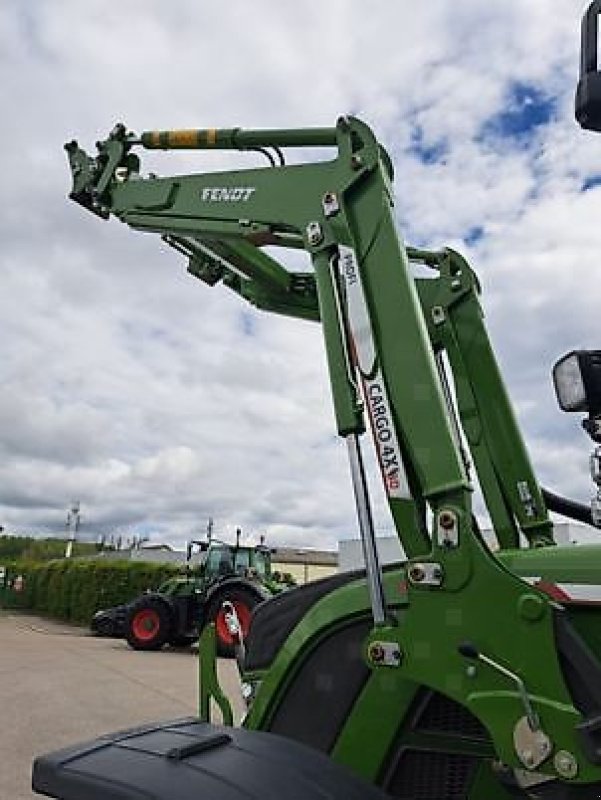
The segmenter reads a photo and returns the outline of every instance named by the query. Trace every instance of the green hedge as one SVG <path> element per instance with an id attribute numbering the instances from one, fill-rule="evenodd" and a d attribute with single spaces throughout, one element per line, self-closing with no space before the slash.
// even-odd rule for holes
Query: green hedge
<path id="1" fill-rule="evenodd" d="M 149 589 L 155 589 L 165 580 L 178 572 L 178 568 L 171 565 L 124 561 L 104 561 L 93 559 L 61 559 L 45 563 L 17 562 L 5 564 L 10 582 L 18 575 L 23 576 L 23 590 L 17 593 L 12 587 L 0 588 L 0 606 L 27 609 L 64 620 L 88 624 L 96 610 L 127 602 Z"/>

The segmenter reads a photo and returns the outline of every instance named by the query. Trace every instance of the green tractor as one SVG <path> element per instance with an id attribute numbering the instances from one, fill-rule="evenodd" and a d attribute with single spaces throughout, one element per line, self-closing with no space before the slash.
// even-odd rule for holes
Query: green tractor
<path id="1" fill-rule="evenodd" d="M 111 736 L 37 759 L 33 788 L 56 798 L 110 800 L 197 798 L 203 800 L 473 800 L 597 800 L 601 795 L 601 546 L 558 546 L 549 510 L 601 526 L 601 351 L 574 351 L 558 361 L 552 374 L 561 409 L 586 415 L 585 428 L 595 443 L 591 475 L 598 492 L 590 508 L 543 489 L 534 472 L 485 327 L 478 278 L 463 257 L 449 248 L 432 251 L 407 247 L 395 229 L 392 161 L 369 127 L 356 118 L 342 117 L 333 128 L 278 130 L 214 129 L 146 132 L 137 137 L 118 124 L 91 158 L 74 141 L 67 145 L 73 180 L 71 198 L 101 218 L 113 216 L 135 230 L 155 233 L 188 259 L 188 271 L 209 286 L 220 284 L 262 309 L 320 323 L 323 333 L 337 427 L 347 446 L 365 570 L 338 576 L 279 595 L 257 608 L 245 643 L 231 607 L 228 619 L 241 656 L 248 710 L 241 729 L 211 722 L 211 699 L 220 704 L 225 721 L 233 718 L 215 678 L 213 629 L 208 625 L 201 640 L 201 719 L 177 720 Z M 269 155 L 270 166 L 206 174 L 143 177 L 138 149 L 256 150 Z M 407 561 L 385 570 L 379 562 L 360 440 L 370 430 L 387 499 Z M 585 80 L 579 95 L 591 127 L 601 121 L 601 80 Z M 485 541 L 471 508 L 477 477 L 497 541 L 493 548 Z M 263 246 L 307 250 L 313 271 L 290 271 Z M 597 72 L 597 0 L 585 22 L 585 45 L 592 51 L 582 65 Z M 285 165 L 284 153 L 290 147 L 333 149 L 332 158 Z"/>
<path id="2" fill-rule="evenodd" d="M 123 637 L 134 650 L 157 650 L 168 644 L 175 646 L 189 645 L 197 639 L 204 626 L 209 622 L 215 624 L 219 654 L 225 656 L 232 656 L 235 642 L 228 628 L 224 603 L 233 604 L 244 636 L 248 631 L 252 612 L 256 605 L 280 591 L 282 587 L 271 575 L 271 550 L 264 545 L 248 546 L 239 545 L 239 530 L 236 544 L 232 545 L 215 539 L 188 542 L 185 575 L 170 577 L 155 591 L 149 591 L 129 603 L 98 611 L 92 619 L 91 628 L 96 635 Z M 200 553 L 200 559 L 192 566 L 192 554 L 195 545 Z"/>

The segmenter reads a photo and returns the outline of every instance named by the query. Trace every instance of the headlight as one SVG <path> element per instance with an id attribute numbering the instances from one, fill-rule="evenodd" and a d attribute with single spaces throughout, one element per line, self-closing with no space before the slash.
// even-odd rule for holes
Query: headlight
<path id="1" fill-rule="evenodd" d="M 587 401 L 585 388 L 577 352 L 572 352 L 558 361 L 553 368 L 553 378 L 555 390 L 560 408 L 565 411 L 587 411 Z"/>
<path id="2" fill-rule="evenodd" d="M 588 412 L 595 416 L 601 412 L 601 351 L 586 351 L 582 350 L 569 353 L 560 359 L 553 368 L 553 381 L 559 405 L 562 410 L 570 412 Z"/>

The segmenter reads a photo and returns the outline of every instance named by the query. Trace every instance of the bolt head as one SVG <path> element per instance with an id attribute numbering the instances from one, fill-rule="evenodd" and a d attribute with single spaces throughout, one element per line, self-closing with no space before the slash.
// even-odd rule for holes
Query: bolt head
<path id="1" fill-rule="evenodd" d="M 380 663 L 384 660 L 385 654 L 384 650 L 381 645 L 376 644 L 372 644 L 369 649 L 369 656 L 372 661 L 376 663 Z"/>
<path id="2" fill-rule="evenodd" d="M 539 596 L 532 593 L 525 593 L 518 599 L 518 612 L 523 619 L 531 622 L 535 622 L 539 620 L 544 616 L 546 609 L 546 604 Z"/>
<path id="3" fill-rule="evenodd" d="M 578 764 L 573 754 L 565 750 L 561 750 L 556 753 L 554 760 L 554 766 L 560 776 L 567 779 L 574 778 L 578 772 Z"/>
<path id="4" fill-rule="evenodd" d="M 315 221 L 308 224 L 306 230 L 307 239 L 310 245 L 316 245 L 320 243 L 323 238 L 323 234 L 321 226 L 318 222 Z"/>
<path id="5" fill-rule="evenodd" d="M 424 580 L 425 576 L 425 570 L 420 566 L 411 566 L 409 573 L 409 576 L 412 581 L 418 583 Z"/>
<path id="6" fill-rule="evenodd" d="M 336 193 L 328 191 L 322 196 L 322 204 L 324 215 L 328 218 L 335 216 L 339 212 L 340 208 L 339 202 Z"/>
<path id="7" fill-rule="evenodd" d="M 445 530 L 451 530 L 455 526 L 456 518 L 452 512 L 448 511 L 442 511 L 439 515 L 439 526 Z"/>

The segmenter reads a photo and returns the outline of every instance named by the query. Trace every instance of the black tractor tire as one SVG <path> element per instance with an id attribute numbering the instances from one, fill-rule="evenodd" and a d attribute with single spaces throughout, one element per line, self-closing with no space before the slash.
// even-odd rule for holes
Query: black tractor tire
<path id="1" fill-rule="evenodd" d="M 242 626 L 244 638 L 247 636 L 253 608 L 261 602 L 260 596 L 246 586 L 235 586 L 223 587 L 210 599 L 205 619 L 207 623 L 214 623 L 216 630 L 216 644 L 217 654 L 222 657 L 231 658 L 235 656 L 235 641 L 228 631 L 222 606 L 225 601 L 229 601 L 234 605 Z"/>
<path id="2" fill-rule="evenodd" d="M 161 649 L 170 638 L 173 625 L 172 615 L 168 605 L 159 598 L 141 596 L 130 605 L 125 623 L 125 637 L 128 643 L 134 650 L 151 651 Z"/>
<path id="3" fill-rule="evenodd" d="M 116 630 L 115 621 L 112 619 L 107 617 L 103 617 L 96 622 L 93 631 L 94 635 L 101 637 L 116 637 Z"/>

